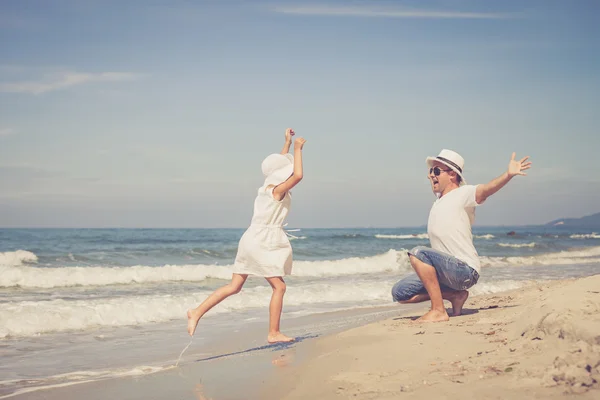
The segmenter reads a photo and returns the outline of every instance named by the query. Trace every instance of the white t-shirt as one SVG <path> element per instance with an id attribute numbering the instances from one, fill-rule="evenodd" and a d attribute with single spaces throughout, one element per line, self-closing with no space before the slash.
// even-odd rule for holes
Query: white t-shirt
<path id="1" fill-rule="evenodd" d="M 428 221 L 428 233 L 432 249 L 449 254 L 464 262 L 477 271 L 480 272 L 480 263 L 478 254 L 474 246 L 471 227 L 475 218 L 475 207 L 479 206 L 476 200 L 476 186 L 470 185 L 464 185 L 437 199 L 431 209 Z"/>

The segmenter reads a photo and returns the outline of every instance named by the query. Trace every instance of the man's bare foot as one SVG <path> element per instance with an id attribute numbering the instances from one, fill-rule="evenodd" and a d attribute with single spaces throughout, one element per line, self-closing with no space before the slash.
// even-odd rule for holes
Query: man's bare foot
<path id="1" fill-rule="evenodd" d="M 435 310 L 431 310 L 427 313 L 421 317 L 414 321 L 415 323 L 428 322 L 444 322 L 449 321 L 449 317 L 445 309 L 443 311 Z"/>
<path id="2" fill-rule="evenodd" d="M 200 318 L 199 316 L 196 316 L 192 310 L 188 310 L 187 313 L 188 323 L 187 330 L 189 335 L 192 336 L 194 335 L 198 322 Z"/>
<path id="3" fill-rule="evenodd" d="M 278 333 L 270 334 L 268 336 L 268 343 L 279 343 L 292 342 L 296 339 L 286 336 L 280 332 L 276 332 Z"/>
<path id="4" fill-rule="evenodd" d="M 450 300 L 453 308 L 453 316 L 460 316 L 462 313 L 462 309 L 464 304 L 469 296 L 469 292 L 466 290 L 462 290 L 457 292 L 456 293 L 451 300 L 450 298 Z"/>

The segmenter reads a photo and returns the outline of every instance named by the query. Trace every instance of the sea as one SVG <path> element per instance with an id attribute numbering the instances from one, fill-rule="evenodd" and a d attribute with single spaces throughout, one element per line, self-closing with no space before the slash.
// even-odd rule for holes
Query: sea
<path id="1" fill-rule="evenodd" d="M 243 229 L 0 229 L 0 399 L 48 387 L 116 377 L 149 374 L 169 368 L 179 362 L 190 362 L 186 356 L 179 358 L 181 351 L 190 341 L 186 331 L 186 309 L 196 306 L 218 287 L 227 283 Z M 298 327 L 294 320 L 311 321 L 329 313 L 353 311 L 355 316 L 373 309 L 395 312 L 402 307 L 392 302 L 390 291 L 395 282 L 412 272 L 406 251 L 418 245 L 430 245 L 425 228 L 296 229 L 289 227 L 294 256 L 293 274 L 285 278 L 287 283 L 282 322 L 283 332 L 310 338 L 311 326 Z M 499 227 L 474 227 L 474 241 L 481 259 L 482 271 L 479 283 L 471 289 L 471 296 L 503 292 L 550 280 L 582 277 L 600 273 L 600 229 L 572 228 L 561 226 L 503 226 Z M 272 290 L 264 279 L 251 277 L 241 293 L 225 300 L 202 319 L 189 352 L 196 358 L 231 351 L 222 338 L 235 338 L 237 349 L 266 341 L 268 305 Z M 261 336 L 250 339 L 249 327 L 255 327 Z M 297 326 L 296 330 L 286 331 L 286 326 Z"/>

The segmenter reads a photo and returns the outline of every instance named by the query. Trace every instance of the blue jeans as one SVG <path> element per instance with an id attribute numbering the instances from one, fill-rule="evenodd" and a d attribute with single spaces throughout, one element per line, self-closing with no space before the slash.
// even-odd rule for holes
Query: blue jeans
<path id="1" fill-rule="evenodd" d="M 441 290 L 464 290 L 468 289 L 477 283 L 479 277 L 479 273 L 462 261 L 448 254 L 422 246 L 418 246 L 408 252 L 409 256 L 412 255 L 426 264 L 433 266 L 436 271 Z M 422 293 L 427 293 L 423 284 L 416 274 L 411 274 L 395 284 L 392 289 L 392 297 L 396 302 L 409 300 L 416 295 Z"/>

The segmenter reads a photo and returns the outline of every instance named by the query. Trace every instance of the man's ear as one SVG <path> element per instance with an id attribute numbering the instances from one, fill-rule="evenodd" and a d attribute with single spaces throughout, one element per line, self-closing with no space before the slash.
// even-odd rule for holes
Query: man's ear
<path id="1" fill-rule="evenodd" d="M 458 177 L 457 173 L 454 170 L 450 170 L 449 173 L 451 177 L 452 177 L 455 182 L 457 181 Z"/>

